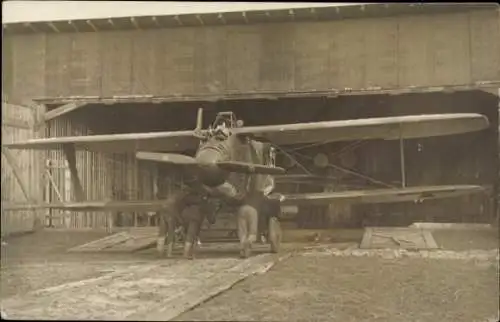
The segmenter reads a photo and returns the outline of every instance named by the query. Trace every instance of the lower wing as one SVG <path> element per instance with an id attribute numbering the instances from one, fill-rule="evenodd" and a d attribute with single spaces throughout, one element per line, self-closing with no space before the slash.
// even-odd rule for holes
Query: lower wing
<path id="1" fill-rule="evenodd" d="M 339 202 L 357 204 L 406 202 L 411 201 L 418 201 L 432 199 L 440 199 L 453 197 L 470 194 L 485 192 L 487 190 L 484 187 L 472 185 L 452 185 L 448 186 L 425 186 L 405 188 L 362 190 L 335 192 L 309 193 L 295 194 L 285 194 L 273 193 L 268 198 L 281 200 L 281 206 L 320 205 L 332 204 Z M 169 208 L 170 206 L 168 199 L 164 200 L 138 201 L 96 201 L 74 202 L 43 204 L 11 204 L 2 202 L 2 211 L 26 210 L 49 209 L 55 209 L 71 211 L 121 211 L 154 212 Z"/>
<path id="2" fill-rule="evenodd" d="M 56 203 L 34 204 L 22 204 L 2 203 L 2 211 L 28 210 L 49 209 L 53 209 L 71 211 L 126 211 L 149 212 L 159 211 L 169 206 L 168 201 L 166 200 L 153 200 L 151 201 L 95 201 L 73 202 Z"/>
<path id="3" fill-rule="evenodd" d="M 322 205 L 333 204 L 338 202 L 358 204 L 381 203 L 389 203 L 413 201 L 419 201 L 431 199 L 439 199 L 483 192 L 486 191 L 484 187 L 472 185 L 451 185 L 447 186 L 425 186 L 402 188 L 364 190 L 334 192 L 306 193 L 292 194 L 285 194 L 273 193 L 268 197 L 274 199 L 280 199 L 283 206 L 296 205 Z"/>

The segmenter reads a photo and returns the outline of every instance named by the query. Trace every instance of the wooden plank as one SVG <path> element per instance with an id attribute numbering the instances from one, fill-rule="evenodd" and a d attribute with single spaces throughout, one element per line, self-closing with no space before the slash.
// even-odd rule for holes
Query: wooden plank
<path id="1" fill-rule="evenodd" d="M 432 54 L 432 48 L 429 39 L 431 33 L 435 32 L 430 25 L 432 18 L 426 15 L 413 15 L 401 18 L 398 24 L 398 79 L 399 87 L 420 86 L 427 86 L 431 84 L 432 66 L 433 61 Z"/>
<path id="2" fill-rule="evenodd" d="M 75 149 L 74 144 L 63 144 L 63 150 L 66 157 L 71 174 L 71 179 L 75 195 L 76 201 L 85 201 L 85 195 L 78 173 L 76 166 L 76 153 Z"/>
<path id="3" fill-rule="evenodd" d="M 109 252 L 134 252 L 150 248 L 156 244 L 157 238 L 156 233 L 152 236 L 133 236 L 129 239 L 124 242 L 102 249 L 102 251 Z"/>
<path id="4" fill-rule="evenodd" d="M 427 85 L 450 85 L 470 83 L 471 76 L 470 74 L 471 68 L 469 32 L 468 17 L 468 13 L 457 13 L 455 14 L 449 14 L 441 15 L 439 19 L 431 18 L 430 25 L 431 30 L 427 35 L 432 54 L 432 62 L 430 70 L 431 83 Z"/>
<path id="5" fill-rule="evenodd" d="M 186 27 L 184 28 L 168 29 L 168 32 L 164 32 L 158 40 L 159 45 L 157 53 L 158 71 L 160 76 L 158 79 L 156 93 L 169 93 L 174 96 L 183 95 L 187 95 L 195 93 L 193 88 L 194 76 L 194 47 L 193 45 L 195 33 L 195 28 Z"/>
<path id="6" fill-rule="evenodd" d="M 363 87 L 366 88 L 378 87 L 383 88 L 394 88 L 398 87 L 398 67 L 397 62 L 398 40 L 398 26 L 399 18 L 389 17 L 390 18 L 368 19 L 364 19 L 365 31 L 365 48 L 366 52 L 365 57 L 366 79 Z"/>
<path id="7" fill-rule="evenodd" d="M 87 105 L 85 102 L 72 102 L 74 103 L 69 103 L 62 106 L 56 108 L 45 113 L 44 117 L 44 121 L 46 122 L 55 118 L 76 110 Z"/>
<path id="8" fill-rule="evenodd" d="M 426 245 L 426 248 L 431 249 L 437 249 L 439 248 L 432 235 L 430 231 L 421 229 L 423 230 L 421 232 Z"/>
<path id="9" fill-rule="evenodd" d="M 385 227 L 376 227 L 372 228 L 366 228 L 366 231 L 372 231 L 362 237 L 364 242 L 365 236 L 369 236 L 370 242 L 362 243 L 361 248 L 394 248 L 417 249 L 434 249 L 438 248 L 430 232 L 419 228 Z"/>
<path id="10" fill-rule="evenodd" d="M 229 92 L 237 92 L 254 91 L 259 88 L 260 68 L 262 39 L 261 39 L 258 26 L 252 25 L 247 26 L 233 26 L 227 31 L 226 54 L 226 90 Z"/>
<path id="11" fill-rule="evenodd" d="M 31 127 L 29 123 L 25 121 L 17 119 L 11 118 L 2 117 L 2 126 L 13 127 L 23 129 L 31 129 Z"/>
<path id="12" fill-rule="evenodd" d="M 328 27 L 331 26 L 331 23 L 312 23 L 296 29 L 295 38 L 294 65 L 295 70 L 294 75 L 294 88 L 297 90 L 327 90 L 329 86 L 329 77 L 328 70 L 331 33 Z"/>
<path id="13" fill-rule="evenodd" d="M 388 95 L 420 94 L 427 93 L 451 93 L 463 91 L 480 90 L 485 90 L 491 88 L 496 88 L 500 85 L 500 81 L 488 81 L 477 83 L 469 84 L 434 86 L 411 86 L 399 88 L 384 89 L 374 88 L 360 88 L 356 89 L 342 88 L 334 88 L 324 91 L 249 91 L 244 92 L 234 91 L 222 94 L 206 94 L 198 95 L 194 94 L 178 95 L 155 96 L 151 95 L 136 95 L 118 96 L 88 97 L 84 96 L 76 97 L 38 97 L 36 101 L 47 104 L 60 104 L 81 101 L 91 104 L 144 103 L 159 103 L 174 102 L 203 101 L 210 102 L 228 100 L 250 100 L 254 99 L 273 100 L 285 98 L 303 98 L 334 97 L 345 96 Z"/>
<path id="14" fill-rule="evenodd" d="M 69 71 L 70 89 L 71 95 L 101 95 L 101 83 L 102 79 L 101 66 L 102 62 L 101 57 L 101 44 L 97 33 L 82 32 L 84 33 L 71 33 L 70 63 L 68 67 Z"/>
<path id="15" fill-rule="evenodd" d="M 104 249 L 126 241 L 132 237 L 126 232 L 122 232 L 120 233 L 111 235 L 103 238 L 72 248 L 67 251 L 72 252 L 91 252 L 100 251 Z"/>
<path id="16" fill-rule="evenodd" d="M 102 32 L 98 33 L 100 39 L 102 50 L 102 88 L 101 95 L 107 96 L 122 95 L 130 95 L 132 88 L 132 37 L 128 31 L 110 31 L 108 32 Z"/>
<path id="17" fill-rule="evenodd" d="M 472 82 L 491 80 L 500 80 L 500 18 L 498 12 L 493 11 L 473 11 L 469 12 L 470 29 L 471 63 L 471 74 Z"/>
<path id="18" fill-rule="evenodd" d="M 46 49 L 45 72 L 46 95 L 61 96 L 67 96 L 71 94 L 70 81 L 70 70 L 69 68 L 71 60 L 72 35 L 68 33 L 55 33 L 51 34 L 47 34 Z"/>
<path id="19" fill-rule="evenodd" d="M 360 248 L 364 248 L 363 249 L 372 247 L 371 246 L 371 243 L 373 231 L 373 228 L 365 228 L 365 232 L 362 238 L 362 240 L 360 244 Z"/>
<path id="20" fill-rule="evenodd" d="M 152 321 L 169 321 L 199 304 L 204 302 L 223 292 L 242 280 L 254 274 L 262 274 L 266 272 L 279 261 L 287 260 L 291 253 L 285 253 L 277 257 L 270 254 L 259 255 L 246 260 L 231 268 L 218 273 L 205 280 L 201 285 L 177 296 L 166 303 L 159 304 L 157 308 L 149 310 L 145 314 L 142 312 L 126 317 L 129 319 L 138 319 Z"/>
<path id="21" fill-rule="evenodd" d="M 363 88 L 366 81 L 366 56 L 365 37 L 367 24 L 362 20 L 354 20 L 343 20 L 332 23 L 332 27 L 335 31 L 331 36 L 332 38 L 331 43 L 328 69 L 330 76 L 329 87 L 339 89 L 359 89 Z"/>
<path id="22" fill-rule="evenodd" d="M 60 202 L 64 202 L 64 200 L 61 193 L 58 188 L 49 170 L 46 170 L 46 177 L 48 178 L 49 182 L 52 186 L 55 191 L 58 198 Z"/>
<path id="23" fill-rule="evenodd" d="M 157 88 L 158 68 L 157 69 L 159 57 L 156 52 L 161 38 L 164 34 L 164 30 L 146 32 L 140 30 L 136 31 L 130 31 L 132 34 L 133 49 L 132 56 L 132 94 L 150 94 L 155 93 Z"/>
<path id="24" fill-rule="evenodd" d="M 35 200 L 30 196 L 29 190 L 21 176 L 21 171 L 17 165 L 16 161 L 11 152 L 7 149 L 2 147 L 2 153 L 5 157 L 12 170 L 15 177 L 22 191 L 24 196 L 28 202 Z"/>
<path id="25" fill-rule="evenodd" d="M 274 25 L 264 24 L 260 26 L 261 41 L 260 70 L 260 75 L 259 90 L 272 91 L 280 90 L 289 91 L 294 89 L 294 54 L 295 46 L 294 42 L 296 25 L 292 24 L 278 24 Z"/>
<path id="26" fill-rule="evenodd" d="M 47 85 L 46 74 L 48 71 L 46 68 L 46 51 L 47 49 L 46 34 L 42 33 L 19 35 L 11 37 L 12 53 L 12 88 L 10 97 L 8 102 L 22 104 L 24 99 L 29 98 L 36 97 L 41 94 L 44 95 L 53 95 L 57 93 L 46 91 Z"/>
<path id="27" fill-rule="evenodd" d="M 197 28 L 195 32 L 194 43 L 194 70 L 193 74 L 194 78 L 193 84 L 195 93 L 224 93 L 226 86 L 226 29 L 218 27 L 206 27 L 204 28 Z"/>

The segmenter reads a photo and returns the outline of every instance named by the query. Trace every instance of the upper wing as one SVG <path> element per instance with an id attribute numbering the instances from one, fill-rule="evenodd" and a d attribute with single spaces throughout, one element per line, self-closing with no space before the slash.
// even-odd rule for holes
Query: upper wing
<path id="1" fill-rule="evenodd" d="M 76 149 L 85 150 L 109 152 L 123 152 L 150 151 L 160 151 L 179 152 L 197 148 L 199 144 L 199 139 L 194 136 L 194 131 L 176 131 L 174 132 L 129 133 L 125 134 L 100 135 L 65 137 L 58 137 L 42 139 L 34 139 L 22 142 L 3 144 L 3 146 L 13 149 L 35 149 L 48 150 L 61 148 L 63 144 L 74 144 Z"/>
<path id="2" fill-rule="evenodd" d="M 236 134 L 247 135 L 262 140 L 269 141 L 277 145 L 282 145 L 306 143 L 344 141 L 367 139 L 390 139 L 426 137 L 455 134 L 481 130 L 489 126 L 488 119 L 483 115 L 472 113 L 465 113 L 461 114 L 435 114 L 372 118 L 323 122 L 260 126 L 237 128 L 233 130 Z"/>
<path id="3" fill-rule="evenodd" d="M 433 115 L 425 115 L 377 118 L 278 125 L 249 127 L 233 129 L 234 133 L 242 135 L 247 135 L 279 145 L 303 143 L 343 141 L 362 139 L 383 139 L 412 138 L 454 134 L 485 129 L 489 124 L 487 118 L 479 114 L 437 114 Z M 177 152 L 194 149 L 198 146 L 199 140 L 194 135 L 194 131 L 177 131 L 172 132 L 132 133 L 125 134 L 60 137 L 41 139 L 34 139 L 23 142 L 4 144 L 4 146 L 13 149 L 41 149 L 45 150 L 58 149 L 64 144 L 74 144 L 76 149 L 84 149 L 93 151 L 116 152 L 134 152 L 138 151 Z"/>
<path id="4" fill-rule="evenodd" d="M 477 193 L 485 191 L 484 187 L 472 185 L 452 185 L 448 186 L 425 186 L 405 188 L 381 189 L 334 192 L 309 193 L 282 195 L 277 193 L 269 196 L 274 199 L 282 197 L 281 205 L 325 205 L 337 202 L 358 203 L 388 203 L 410 201 L 417 201 L 427 199 L 437 199 L 453 197 L 468 194 Z"/>

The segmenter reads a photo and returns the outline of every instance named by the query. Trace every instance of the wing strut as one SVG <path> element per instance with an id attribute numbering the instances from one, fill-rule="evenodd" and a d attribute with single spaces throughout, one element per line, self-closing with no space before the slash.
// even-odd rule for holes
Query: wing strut
<path id="1" fill-rule="evenodd" d="M 402 127 L 400 123 L 400 136 L 399 140 L 400 156 L 401 177 L 402 183 L 402 188 L 405 188 L 406 186 L 406 182 L 405 163 L 404 144 L 404 140 L 402 134 Z"/>

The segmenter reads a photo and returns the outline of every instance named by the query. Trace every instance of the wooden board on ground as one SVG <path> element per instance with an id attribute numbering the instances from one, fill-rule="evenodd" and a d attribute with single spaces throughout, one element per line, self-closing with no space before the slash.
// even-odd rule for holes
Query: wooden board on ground
<path id="1" fill-rule="evenodd" d="M 139 228 L 133 228 L 128 231 L 118 233 L 69 249 L 68 252 L 120 252 L 133 252 L 148 248 L 156 243 L 157 228 L 153 227 L 141 227 Z"/>
<path id="2" fill-rule="evenodd" d="M 379 249 L 383 248 L 406 249 L 437 249 L 438 247 L 430 231 L 423 229 L 416 228 L 384 227 L 367 227 L 363 236 L 360 248 L 367 249 Z"/>
<path id="3" fill-rule="evenodd" d="M 156 261 L 151 264 L 132 265 L 112 273 L 27 293 L 2 300 L 2 309 L 11 319 L 43 319 L 58 320 L 63 319 L 96 320 L 168 321 L 230 288 L 236 283 L 254 274 L 264 273 L 278 261 L 288 257 L 290 253 L 284 253 L 280 255 L 270 254 L 258 255 L 245 260 L 236 258 L 200 259 L 194 261 Z"/>
<path id="4" fill-rule="evenodd" d="M 158 231 L 158 227 L 135 227 L 91 242 L 69 249 L 68 252 L 134 252 L 154 247 L 156 243 Z M 201 239 L 203 242 L 222 241 L 237 241 L 237 238 L 227 238 L 228 231 L 216 231 L 206 230 L 201 232 Z"/>

